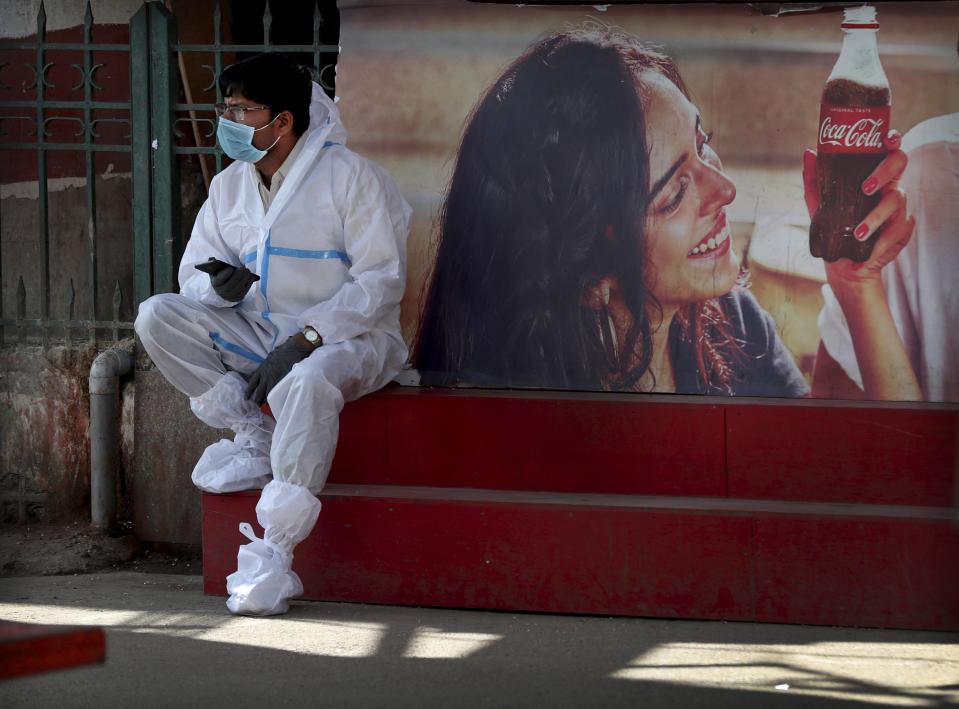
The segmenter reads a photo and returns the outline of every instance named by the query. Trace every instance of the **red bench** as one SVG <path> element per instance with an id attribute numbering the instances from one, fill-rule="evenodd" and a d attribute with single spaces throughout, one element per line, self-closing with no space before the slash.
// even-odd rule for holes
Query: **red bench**
<path id="1" fill-rule="evenodd" d="M 15 677 L 103 662 L 105 658 L 105 633 L 100 627 L 60 626 L 0 621 L 0 679 L 7 679 Z"/>
<path id="2" fill-rule="evenodd" d="M 297 549 L 294 567 L 304 581 L 305 598 L 435 606 L 959 630 L 959 535 L 952 506 L 957 426 L 955 407 L 873 406 L 819 402 L 390 388 L 347 406 L 342 415 L 340 443 L 317 528 Z M 253 522 L 257 493 L 202 496 L 205 591 L 224 594 L 225 576 L 235 568 L 239 521 Z"/>

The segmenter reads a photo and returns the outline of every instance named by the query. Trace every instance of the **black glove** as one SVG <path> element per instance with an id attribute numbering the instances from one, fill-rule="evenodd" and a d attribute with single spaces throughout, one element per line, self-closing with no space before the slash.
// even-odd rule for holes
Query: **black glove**
<path id="1" fill-rule="evenodd" d="M 252 283 L 259 280 L 259 276 L 255 275 L 248 268 L 227 266 L 210 275 L 213 290 L 222 298 L 232 302 L 238 302 L 242 300 L 248 291 Z"/>
<path id="2" fill-rule="evenodd" d="M 291 337 L 270 353 L 252 374 L 249 379 L 245 392 L 245 397 L 260 405 L 265 401 L 267 395 L 283 377 L 287 375 L 295 364 L 310 355 L 314 348 L 302 345 Z"/>

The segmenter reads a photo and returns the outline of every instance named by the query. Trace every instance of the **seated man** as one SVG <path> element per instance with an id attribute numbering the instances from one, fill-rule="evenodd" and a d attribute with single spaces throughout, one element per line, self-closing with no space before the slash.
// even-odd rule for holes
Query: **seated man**
<path id="1" fill-rule="evenodd" d="M 235 161 L 212 180 L 209 196 L 199 212 L 179 268 L 180 294 L 157 294 L 141 304 L 134 328 L 154 363 L 175 387 L 190 397 L 191 409 L 207 425 L 235 430 L 235 440 L 222 440 L 208 447 L 193 470 L 193 482 L 204 491 L 221 492 L 263 488 L 255 513 L 266 534 L 261 541 L 245 523 L 240 530 L 252 541 L 238 550 L 239 570 L 227 578 L 228 608 L 236 614 L 267 615 L 286 612 L 289 599 L 303 592 L 300 580 L 291 569 L 293 548 L 309 534 L 320 512 L 319 494 L 328 475 L 338 435 L 338 416 L 344 403 L 384 386 L 400 371 L 408 353 L 400 331 L 400 302 L 405 288 L 405 253 L 411 210 L 387 172 L 346 148 L 346 136 L 337 109 L 304 69 L 278 54 L 263 54 L 229 66 L 217 80 L 225 102 L 217 106 L 219 145 Z M 260 411 L 265 401 L 276 420 Z"/>

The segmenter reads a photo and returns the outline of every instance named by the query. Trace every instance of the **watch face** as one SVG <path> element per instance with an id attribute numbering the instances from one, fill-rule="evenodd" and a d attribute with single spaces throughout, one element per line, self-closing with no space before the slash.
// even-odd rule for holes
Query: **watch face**
<path id="1" fill-rule="evenodd" d="M 312 343 L 318 342 L 319 336 L 315 330 L 309 329 L 304 330 L 304 335 L 307 340 Z"/>

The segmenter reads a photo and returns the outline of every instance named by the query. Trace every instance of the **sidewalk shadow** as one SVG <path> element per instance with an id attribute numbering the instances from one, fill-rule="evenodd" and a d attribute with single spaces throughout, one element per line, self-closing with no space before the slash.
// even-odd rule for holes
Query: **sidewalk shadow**
<path id="1" fill-rule="evenodd" d="M 14 680 L 0 686 L 1 706 L 274 706 L 503 706 L 848 707 L 895 703 L 946 707 L 951 687 L 895 688 L 896 678 L 852 671 L 866 663 L 942 663 L 942 650 L 923 652 L 923 647 L 955 643 L 954 634 L 713 622 L 700 622 L 412 608 L 334 603 L 295 602 L 287 616 L 272 619 L 234 618 L 227 613 L 221 597 L 202 596 L 199 577 L 158 577 L 138 573 L 52 579 L 4 580 L 0 585 L 1 618 L 18 613 L 52 617 L 59 623 L 100 621 L 108 631 L 108 661 L 102 666 Z M 901 643 L 903 648 L 857 657 L 842 649 L 844 644 L 860 643 Z M 790 690 L 779 691 L 774 687 L 789 682 Z M 97 604 L 92 594 L 108 592 Z M 816 691 L 819 695 L 797 694 L 796 690 Z"/>

